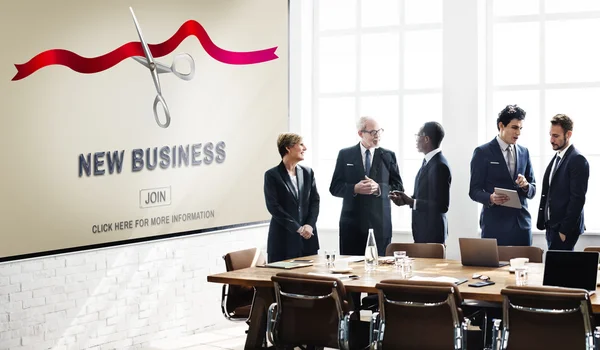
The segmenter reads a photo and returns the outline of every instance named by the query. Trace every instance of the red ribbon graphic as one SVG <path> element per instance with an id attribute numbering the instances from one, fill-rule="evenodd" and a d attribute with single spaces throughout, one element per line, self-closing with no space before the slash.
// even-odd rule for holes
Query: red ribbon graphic
<path id="1" fill-rule="evenodd" d="M 64 65 L 80 73 L 88 74 L 100 72 L 110 68 L 127 58 L 134 56 L 145 56 L 140 42 L 130 42 L 104 55 L 92 58 L 86 58 L 67 50 L 59 49 L 48 50 L 40 53 L 24 64 L 14 64 L 18 72 L 11 80 L 15 81 L 25 78 L 43 67 L 51 65 Z M 150 44 L 149 47 L 153 57 L 162 57 L 174 51 L 184 39 L 191 35 L 196 36 L 204 49 L 212 58 L 223 63 L 235 65 L 255 64 L 272 60 L 279 58 L 275 53 L 276 47 L 256 51 L 240 52 L 228 51 L 220 48 L 211 40 L 208 34 L 201 24 L 193 20 L 187 20 L 172 37 L 160 44 Z"/>

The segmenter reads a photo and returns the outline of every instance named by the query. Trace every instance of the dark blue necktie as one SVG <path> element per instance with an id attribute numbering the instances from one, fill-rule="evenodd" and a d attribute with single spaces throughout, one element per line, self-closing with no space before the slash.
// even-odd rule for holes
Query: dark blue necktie
<path id="1" fill-rule="evenodd" d="M 562 157 L 558 156 L 556 158 L 554 167 L 550 176 L 550 180 L 551 180 L 556 172 L 561 160 L 561 158 Z"/>
<path id="2" fill-rule="evenodd" d="M 369 149 L 367 149 L 365 153 L 365 173 L 368 177 L 370 173 L 371 163 L 371 154 Z"/>
<path id="3" fill-rule="evenodd" d="M 554 175 L 555 174 L 560 162 L 561 158 L 560 156 L 556 156 L 555 163 L 550 175 L 549 179 L 549 183 L 551 183 Z M 549 201 L 547 197 L 544 210 L 545 214 L 545 220 L 547 223 L 550 219 L 549 202 Z"/>
<path id="4" fill-rule="evenodd" d="M 417 177 L 421 174 L 423 170 L 426 165 L 426 161 L 427 160 L 423 159 L 421 168 L 419 169 Z"/>
<path id="5" fill-rule="evenodd" d="M 423 159 L 422 165 L 417 174 L 415 180 L 414 193 L 416 197 L 418 193 L 419 182 L 420 176 L 423 170 L 426 165 L 426 161 L 427 160 Z"/>

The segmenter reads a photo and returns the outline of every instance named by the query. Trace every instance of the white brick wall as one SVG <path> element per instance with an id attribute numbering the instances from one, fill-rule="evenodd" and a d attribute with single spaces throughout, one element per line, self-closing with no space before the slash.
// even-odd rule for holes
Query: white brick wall
<path id="1" fill-rule="evenodd" d="M 252 228 L 121 247 L 5 263 L 0 263 L 0 350 L 17 349 L 140 349 L 149 347 L 152 341 L 174 339 L 199 332 L 223 319 L 220 309 L 221 285 L 207 282 L 207 275 L 224 271 L 223 255 L 227 252 L 251 247 L 266 248 L 267 226 Z"/>

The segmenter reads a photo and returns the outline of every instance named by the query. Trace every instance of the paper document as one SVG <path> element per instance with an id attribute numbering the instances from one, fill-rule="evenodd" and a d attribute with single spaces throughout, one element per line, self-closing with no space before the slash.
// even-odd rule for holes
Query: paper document
<path id="1" fill-rule="evenodd" d="M 348 274 L 327 273 L 321 273 L 313 272 L 309 272 L 308 275 L 322 276 L 327 277 L 332 277 L 337 278 L 341 280 L 350 279 L 358 279 L 359 277 L 358 275 Z"/>
<path id="2" fill-rule="evenodd" d="M 509 200 L 501 205 L 518 209 L 522 208 L 518 194 L 516 190 L 507 189 L 501 188 L 497 188 L 496 186 L 495 190 L 495 193 L 507 195 L 509 198 Z"/>
<path id="3" fill-rule="evenodd" d="M 364 260 L 364 257 L 362 256 L 349 256 L 351 257 L 340 258 L 336 260 L 341 261 L 346 261 L 350 263 L 351 262 L 359 262 Z"/>
<path id="4" fill-rule="evenodd" d="M 442 282 L 453 283 L 457 285 L 461 284 L 467 281 L 467 279 L 460 279 L 452 277 L 446 276 L 427 277 L 423 276 L 414 276 L 409 279 L 409 280 L 418 281 L 423 281 Z"/>
<path id="5" fill-rule="evenodd" d="M 281 261 L 279 262 L 275 262 L 259 266 L 258 267 L 276 268 L 287 269 L 291 269 L 305 267 L 311 266 L 314 264 L 310 263 L 297 263 L 291 262 Z"/>

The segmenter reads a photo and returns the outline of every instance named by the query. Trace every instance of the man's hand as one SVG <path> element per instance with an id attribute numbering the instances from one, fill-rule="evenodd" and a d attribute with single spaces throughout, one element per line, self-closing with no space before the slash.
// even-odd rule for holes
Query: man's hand
<path id="1" fill-rule="evenodd" d="M 562 233 L 559 232 L 559 236 L 562 242 L 565 242 L 566 239 L 566 235 Z"/>
<path id="2" fill-rule="evenodd" d="M 369 195 L 375 193 L 379 191 L 379 185 L 374 181 L 366 176 L 365 175 L 365 179 L 360 181 L 359 183 L 355 184 L 354 189 L 354 193 L 366 195 Z"/>
<path id="3" fill-rule="evenodd" d="M 507 195 L 503 194 L 498 194 L 495 192 L 490 195 L 490 203 L 493 204 L 499 205 L 503 204 L 509 200 L 509 198 Z"/>
<path id="4" fill-rule="evenodd" d="M 301 236 L 301 237 L 305 239 L 308 239 L 313 235 L 305 229 L 305 226 L 301 226 L 298 232 Z"/>
<path id="5" fill-rule="evenodd" d="M 305 226 L 301 226 L 297 231 L 304 239 L 306 239 L 310 238 L 311 234 L 305 230 Z"/>
<path id="6" fill-rule="evenodd" d="M 401 206 L 406 205 L 399 191 L 393 191 L 388 194 L 388 196 L 392 201 L 392 202 L 398 206 Z"/>
<path id="7" fill-rule="evenodd" d="M 354 193 L 357 194 L 361 194 L 366 195 L 371 194 L 371 185 L 369 181 L 367 180 L 363 180 L 354 185 Z"/>
<path id="8" fill-rule="evenodd" d="M 314 235 L 312 226 L 305 224 L 306 225 L 302 226 L 304 234 L 303 235 L 302 234 L 303 238 L 308 239 Z"/>
<path id="9" fill-rule="evenodd" d="M 515 182 L 522 190 L 527 191 L 529 187 L 529 184 L 526 179 L 522 174 L 518 174 L 518 176 Z"/>
<path id="10" fill-rule="evenodd" d="M 415 200 L 411 197 L 406 194 L 407 193 L 401 192 L 400 193 L 405 203 L 411 207 L 412 208 L 413 208 Z"/>
<path id="11" fill-rule="evenodd" d="M 375 181 L 371 179 L 367 176 L 365 174 L 365 180 L 369 181 L 371 188 L 371 194 L 375 194 L 378 195 L 380 194 L 379 189 L 379 184 Z"/>

